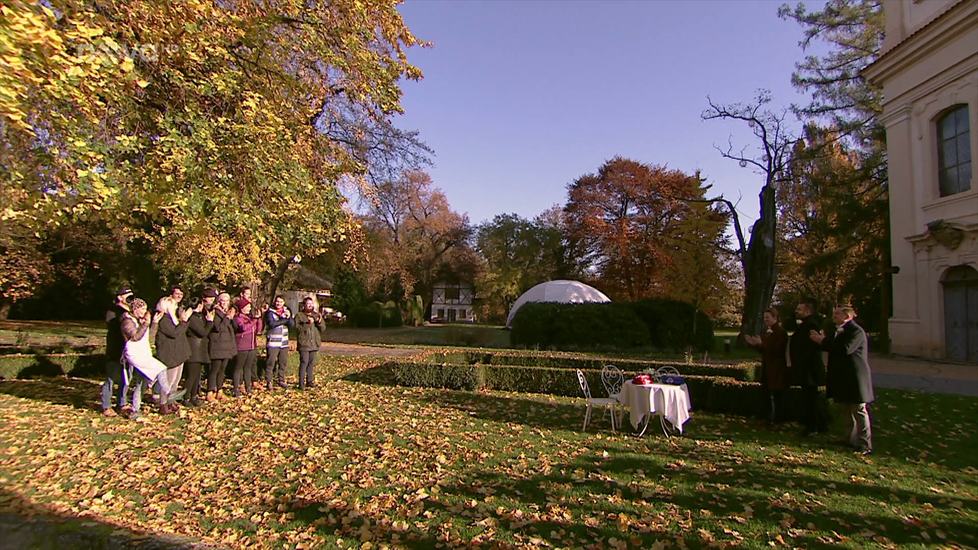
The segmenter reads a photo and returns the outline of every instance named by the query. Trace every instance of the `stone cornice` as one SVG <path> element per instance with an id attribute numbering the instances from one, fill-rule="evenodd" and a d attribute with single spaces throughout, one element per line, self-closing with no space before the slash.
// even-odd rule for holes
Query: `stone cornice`
<path id="1" fill-rule="evenodd" d="M 958 3 L 885 53 L 861 72 L 862 77 L 874 84 L 881 85 L 905 69 L 952 41 L 978 24 L 978 1 L 966 0 Z"/>

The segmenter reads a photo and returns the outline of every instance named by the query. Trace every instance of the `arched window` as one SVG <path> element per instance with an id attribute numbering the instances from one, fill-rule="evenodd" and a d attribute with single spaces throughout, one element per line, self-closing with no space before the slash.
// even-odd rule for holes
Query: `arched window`
<path id="1" fill-rule="evenodd" d="M 956 105 L 943 113 L 937 120 L 938 145 L 939 189 L 941 197 L 947 196 L 966 191 L 971 188 L 972 161 L 971 156 L 969 111 L 967 105 Z"/>

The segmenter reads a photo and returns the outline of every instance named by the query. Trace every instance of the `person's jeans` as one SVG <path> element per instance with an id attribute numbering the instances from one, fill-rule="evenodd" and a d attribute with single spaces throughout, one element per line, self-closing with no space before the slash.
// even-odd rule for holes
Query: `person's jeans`
<path id="1" fill-rule="evenodd" d="M 128 388 L 124 381 L 122 371 L 123 367 L 121 359 L 116 361 L 106 361 L 106 377 L 101 387 L 101 407 L 103 411 L 111 408 L 111 404 L 114 387 L 118 387 L 117 407 L 122 408 L 127 403 L 126 394 Z"/>
<path id="2" fill-rule="evenodd" d="M 233 382 L 233 396 L 238 397 L 240 393 L 239 388 L 242 382 L 242 376 L 244 379 L 244 390 L 246 394 L 251 394 L 252 374 L 251 365 L 255 360 L 256 350 L 239 350 L 235 358 L 235 363 L 232 376 Z"/>
<path id="3" fill-rule="evenodd" d="M 301 389 L 314 384 L 314 369 L 316 361 L 317 350 L 309 350 L 307 351 L 299 351 L 300 358 L 299 373 L 299 385 Z"/>
<path id="4" fill-rule="evenodd" d="M 282 348 L 266 347 L 267 359 L 265 372 L 266 376 L 266 384 L 271 389 L 272 381 L 276 367 L 278 368 L 278 383 L 281 387 L 286 385 L 286 375 L 288 352 L 287 346 Z"/>
<path id="5" fill-rule="evenodd" d="M 137 414 L 140 410 L 143 390 L 145 384 L 149 381 L 139 371 L 134 369 L 133 371 L 132 380 L 130 380 L 130 385 L 133 389 L 132 404 L 132 412 Z"/>
<path id="6" fill-rule="evenodd" d="M 848 441 L 851 446 L 861 451 L 872 451 L 872 445 L 871 422 L 868 409 L 866 403 L 841 403 L 845 410 L 846 424 L 846 428 L 848 435 Z"/>

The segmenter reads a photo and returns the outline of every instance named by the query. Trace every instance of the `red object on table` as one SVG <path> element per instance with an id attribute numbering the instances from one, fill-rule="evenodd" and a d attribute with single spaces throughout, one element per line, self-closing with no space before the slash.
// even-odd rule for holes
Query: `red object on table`
<path id="1" fill-rule="evenodd" d="M 641 374 L 633 377 L 632 383 L 636 385 L 647 385 L 653 383 L 651 376 L 647 374 Z"/>

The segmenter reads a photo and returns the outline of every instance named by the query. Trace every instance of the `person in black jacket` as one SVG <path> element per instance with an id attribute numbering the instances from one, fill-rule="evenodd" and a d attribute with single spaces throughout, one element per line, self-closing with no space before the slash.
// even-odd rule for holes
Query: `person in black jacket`
<path id="1" fill-rule="evenodd" d="M 102 414 L 108 417 L 117 417 L 117 412 L 111 408 L 111 403 L 114 386 L 118 386 L 117 408 L 121 410 L 126 404 L 127 387 L 123 381 L 123 362 L 124 340 L 121 329 L 121 320 L 123 315 L 129 311 L 128 301 L 133 298 L 132 290 L 127 286 L 123 286 L 117 293 L 113 303 L 106 312 L 106 365 L 106 377 L 101 387 L 101 404 Z"/>
<path id="2" fill-rule="evenodd" d="M 809 337 L 829 353 L 827 380 L 827 396 L 846 408 L 848 436 L 847 443 L 863 455 L 872 454 L 872 439 L 870 418 L 867 405 L 875 400 L 868 358 L 868 340 L 865 331 L 854 322 L 855 312 L 851 307 L 839 307 L 834 310 L 833 319 L 837 327 L 835 332 L 827 336 L 820 332 L 812 331 Z"/>
<path id="3" fill-rule="evenodd" d="M 155 338 L 155 356 L 167 366 L 166 376 L 169 387 L 175 391 L 182 377 L 184 364 L 190 356 L 191 351 L 187 335 L 188 326 L 187 322 L 193 311 L 186 309 L 178 313 L 178 302 L 171 295 L 161 298 L 157 305 L 157 311 L 164 313 L 159 322 Z M 166 412 L 174 414 L 177 410 L 176 401 L 183 396 L 179 393 L 175 393 L 172 397 L 171 404 Z"/>
<path id="4" fill-rule="evenodd" d="M 224 398 L 220 391 L 224 383 L 226 369 L 229 361 L 237 355 L 237 349 L 234 329 L 232 325 L 232 320 L 236 312 L 234 308 L 230 306 L 230 295 L 222 292 L 217 299 L 217 303 L 212 310 L 215 314 L 212 330 L 209 334 L 209 342 L 210 370 L 208 378 L 208 391 L 207 400 L 213 402 Z"/>
<path id="5" fill-rule="evenodd" d="M 189 309 L 192 313 L 187 322 L 188 327 L 187 338 L 190 349 L 190 356 L 185 364 L 185 388 L 187 392 L 183 402 L 184 406 L 191 407 L 201 407 L 199 399 L 201 376 L 204 365 L 210 365 L 208 336 L 212 330 L 215 317 L 213 305 L 218 293 L 212 289 L 208 288 L 202 292 L 203 298 L 192 297 L 189 302 Z"/>
<path id="6" fill-rule="evenodd" d="M 810 338 L 811 331 L 820 332 L 821 326 L 814 313 L 814 306 L 808 302 L 798 304 L 795 311 L 797 327 L 790 338 L 789 351 L 791 368 L 797 374 L 797 380 L 802 390 L 802 411 L 803 435 L 810 437 L 827 430 L 828 418 L 819 387 L 825 384 L 825 369 L 823 364 L 821 347 Z"/>

